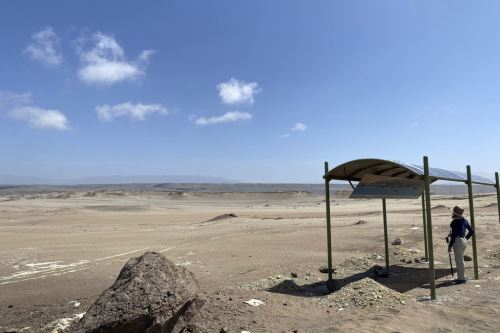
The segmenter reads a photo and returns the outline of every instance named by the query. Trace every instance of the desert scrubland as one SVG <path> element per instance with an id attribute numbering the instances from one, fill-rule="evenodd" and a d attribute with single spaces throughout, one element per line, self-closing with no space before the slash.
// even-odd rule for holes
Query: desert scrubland
<path id="1" fill-rule="evenodd" d="M 403 245 L 389 245 L 391 275 L 387 278 L 373 276 L 373 266 L 385 266 L 381 206 L 380 200 L 349 200 L 344 188 L 332 197 L 334 278 L 344 282 L 345 287 L 328 296 L 324 282 L 327 276 L 318 269 L 326 264 L 325 202 L 320 186 L 295 189 L 291 187 L 259 190 L 258 186 L 241 190 L 234 188 L 200 189 L 144 188 L 104 186 L 92 189 L 72 187 L 68 189 L 8 188 L 0 190 L 0 332 L 14 330 L 26 332 L 57 331 L 68 325 L 69 320 L 83 314 L 101 292 L 110 286 L 127 260 L 149 251 L 156 251 L 193 272 L 199 282 L 202 295 L 211 301 L 217 314 L 207 324 L 210 330 L 236 332 L 498 332 L 500 328 L 500 227 L 495 195 L 477 194 L 475 201 L 480 279 L 458 286 L 450 284 L 451 276 L 444 238 L 449 230 L 450 208 L 456 205 L 464 206 L 468 215 L 468 199 L 459 191 L 436 191 L 432 200 L 438 300 L 431 302 L 428 298 L 428 265 L 425 261 L 420 200 L 388 200 L 389 241 L 400 238 Z M 252 306 L 243 302 L 252 299 L 262 300 L 264 305 Z M 468 277 L 473 278 L 472 261 L 465 265 Z M 466 253 L 473 255 L 470 241 Z"/>

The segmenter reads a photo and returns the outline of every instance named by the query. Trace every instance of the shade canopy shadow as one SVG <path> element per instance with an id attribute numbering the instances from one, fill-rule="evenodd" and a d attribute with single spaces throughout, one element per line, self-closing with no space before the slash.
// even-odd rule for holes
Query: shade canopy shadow
<path id="1" fill-rule="evenodd" d="M 344 287 L 352 283 L 368 277 L 373 279 L 382 285 L 398 292 L 403 293 L 416 288 L 428 288 L 429 276 L 429 267 L 413 267 L 398 265 L 390 265 L 390 275 L 386 277 L 381 276 L 385 269 L 377 265 L 375 265 L 365 271 L 361 272 L 345 277 L 333 279 L 338 291 Z M 294 279 L 288 279 L 270 288 L 266 289 L 268 292 L 300 297 L 320 297 L 332 293 L 327 289 L 326 281 L 322 281 L 306 284 L 299 285 Z M 452 275 L 449 269 L 435 269 L 435 274 L 436 278 L 441 278 Z"/>

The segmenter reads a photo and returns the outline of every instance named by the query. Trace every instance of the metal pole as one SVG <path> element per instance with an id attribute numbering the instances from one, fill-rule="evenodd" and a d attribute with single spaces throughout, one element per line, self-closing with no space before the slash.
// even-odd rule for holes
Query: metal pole
<path id="1" fill-rule="evenodd" d="M 499 224 L 500 222 L 500 186 L 499 173 L 497 172 L 495 172 L 496 183 L 497 197 L 497 204 L 499 219 Z"/>
<path id="2" fill-rule="evenodd" d="M 332 257 L 331 234 L 331 228 L 330 205 L 330 197 L 329 182 L 330 180 L 326 178 L 326 174 L 327 174 L 329 170 L 328 166 L 328 162 L 324 162 L 325 174 L 324 178 L 325 180 L 325 189 L 326 211 L 327 233 L 327 240 L 328 262 L 328 277 L 327 286 L 329 291 L 333 292 L 335 288 L 334 287 L 332 274 L 333 272 Z"/>
<path id="3" fill-rule="evenodd" d="M 428 242 L 427 249 L 428 247 L 429 277 L 429 281 L 431 292 L 431 299 L 434 300 L 436 299 L 436 292 L 435 277 L 434 262 L 433 249 L 432 224 L 431 201 L 430 188 L 429 165 L 427 156 L 424 156 L 423 160 L 424 164 L 425 193 L 426 203 L 426 211 L 427 233 Z"/>
<path id="4" fill-rule="evenodd" d="M 425 259 L 428 260 L 428 255 L 427 236 L 426 215 L 425 202 L 425 190 L 422 194 L 422 209 L 423 225 L 424 241 L 425 255 Z"/>
<path id="5" fill-rule="evenodd" d="M 475 225 L 474 207 L 473 202 L 473 197 L 472 178 L 471 169 L 470 165 L 467 165 L 467 182 L 469 198 L 469 203 L 470 219 L 471 225 L 474 230 L 474 233 L 472 237 L 473 262 L 474 264 L 474 277 L 476 280 L 479 279 L 478 272 L 477 251 L 476 242 L 476 237 L 477 231 Z"/>
<path id="6" fill-rule="evenodd" d="M 388 239 L 387 222 L 387 218 L 386 199 L 384 198 L 382 199 L 383 213 L 384 233 L 385 249 L 385 253 L 386 271 L 385 273 L 388 277 L 389 271 L 389 258 Z"/>

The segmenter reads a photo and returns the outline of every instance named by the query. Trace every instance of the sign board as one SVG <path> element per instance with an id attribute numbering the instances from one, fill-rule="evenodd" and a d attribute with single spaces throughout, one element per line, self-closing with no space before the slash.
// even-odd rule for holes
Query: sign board
<path id="1" fill-rule="evenodd" d="M 392 177 L 365 174 L 360 181 L 350 196 L 350 198 L 376 198 L 399 199 L 412 199 L 417 198 L 422 194 L 424 187 L 424 181 L 419 179 L 412 179 Z"/>

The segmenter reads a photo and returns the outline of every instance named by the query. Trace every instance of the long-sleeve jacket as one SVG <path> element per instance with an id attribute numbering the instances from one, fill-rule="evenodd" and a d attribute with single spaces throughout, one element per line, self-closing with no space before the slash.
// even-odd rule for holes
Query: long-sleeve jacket
<path id="1" fill-rule="evenodd" d="M 473 229 L 465 218 L 460 218 L 456 219 L 453 219 L 453 220 L 450 225 L 451 228 L 450 237 L 449 247 L 452 247 L 457 237 L 461 238 L 464 237 L 467 239 L 471 238 L 474 233 Z M 467 233 L 466 235 L 466 231 L 468 231 Z"/>

